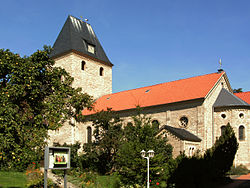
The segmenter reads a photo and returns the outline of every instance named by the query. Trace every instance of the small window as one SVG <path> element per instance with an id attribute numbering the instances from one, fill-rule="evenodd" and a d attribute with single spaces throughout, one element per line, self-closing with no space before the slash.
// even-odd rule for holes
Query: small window
<path id="1" fill-rule="evenodd" d="M 239 128 L 239 140 L 242 140 L 240 141 L 245 140 L 245 128 L 242 124 Z"/>
<path id="2" fill-rule="evenodd" d="M 188 123 L 188 118 L 185 116 L 184 116 L 180 118 L 180 125 L 183 127 L 187 127 Z"/>
<path id="3" fill-rule="evenodd" d="M 152 127 L 157 130 L 159 130 L 159 124 L 158 120 L 153 120 L 152 123 Z"/>
<path id="4" fill-rule="evenodd" d="M 91 143 L 92 141 L 92 128 L 91 127 L 87 127 L 87 143 Z"/>
<path id="5" fill-rule="evenodd" d="M 81 64 L 81 69 L 84 70 L 85 70 L 85 65 L 86 65 L 85 61 L 82 61 Z"/>
<path id="6" fill-rule="evenodd" d="M 103 67 L 101 67 L 99 73 L 100 76 L 103 76 L 104 71 Z"/>
<path id="7" fill-rule="evenodd" d="M 240 113 L 239 116 L 242 120 L 244 118 L 244 114 L 242 113 Z"/>
<path id="8" fill-rule="evenodd" d="M 221 127 L 221 136 L 225 134 L 226 126 L 224 125 L 222 126 Z"/>
<path id="9" fill-rule="evenodd" d="M 92 53 L 93 55 L 95 52 L 95 47 L 93 45 L 89 44 L 87 44 L 88 52 Z"/>
<path id="10" fill-rule="evenodd" d="M 222 116 L 221 117 L 224 119 L 226 118 L 226 114 L 224 113 L 220 115 Z"/>

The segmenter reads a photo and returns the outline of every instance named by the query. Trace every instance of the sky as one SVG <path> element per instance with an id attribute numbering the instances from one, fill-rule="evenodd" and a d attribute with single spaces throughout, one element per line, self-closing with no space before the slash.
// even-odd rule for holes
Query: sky
<path id="1" fill-rule="evenodd" d="M 113 92 L 117 92 L 186 78 L 216 72 L 220 67 L 218 59 L 222 59 L 222 66 L 228 77 L 232 88 L 243 88 L 243 91 L 250 91 L 250 0 L 153 0 L 88 0 L 35 0 L 0 0 L 0 48 L 8 49 L 23 56 L 28 56 L 45 45 L 53 45 L 68 15 L 90 19 L 88 23 L 92 26 L 110 61 L 114 64 L 113 71 Z"/>

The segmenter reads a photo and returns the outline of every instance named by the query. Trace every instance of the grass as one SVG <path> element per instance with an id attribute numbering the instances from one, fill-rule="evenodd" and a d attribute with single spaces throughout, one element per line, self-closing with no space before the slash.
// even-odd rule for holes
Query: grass
<path id="1" fill-rule="evenodd" d="M 26 187 L 26 177 L 25 173 L 19 172 L 14 172 L 0 171 L 0 187 L 6 188 L 9 187 Z"/>

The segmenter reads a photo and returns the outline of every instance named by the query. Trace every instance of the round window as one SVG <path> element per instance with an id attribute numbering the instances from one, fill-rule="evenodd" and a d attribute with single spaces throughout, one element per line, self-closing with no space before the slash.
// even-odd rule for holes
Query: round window
<path id="1" fill-rule="evenodd" d="M 242 120 L 244 118 L 244 114 L 242 113 L 240 113 L 239 116 Z"/>
<path id="2" fill-rule="evenodd" d="M 187 127 L 188 123 L 188 118 L 184 116 L 180 118 L 180 125 L 183 127 Z"/>
<path id="3" fill-rule="evenodd" d="M 226 114 L 222 113 L 224 114 L 221 114 L 221 116 L 224 120 L 226 118 Z"/>

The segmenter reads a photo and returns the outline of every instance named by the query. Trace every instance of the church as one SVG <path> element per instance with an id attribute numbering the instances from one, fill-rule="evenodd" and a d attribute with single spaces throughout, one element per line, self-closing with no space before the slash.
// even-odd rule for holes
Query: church
<path id="1" fill-rule="evenodd" d="M 81 113 L 87 117 L 97 112 L 109 108 L 117 112 L 124 121 L 124 126 L 133 123 L 131 116 L 136 114 L 136 107 L 140 106 L 145 114 L 152 118 L 152 123 L 158 126 L 160 130 L 164 132 L 173 148 L 173 156 L 176 157 L 183 150 L 187 156 L 192 156 L 196 150 L 204 151 L 212 146 L 222 133 L 225 127 L 229 122 L 233 128 L 239 143 L 239 148 L 234 161 L 235 165 L 243 164 L 250 169 L 250 92 L 245 92 L 234 94 L 227 76 L 226 72 L 220 69 L 217 72 L 159 84 L 120 92 L 116 93 L 112 93 L 112 69 L 113 65 L 108 58 L 97 37 L 90 24 L 72 16 L 69 16 L 66 21 L 53 46 L 53 50 L 50 56 L 55 60 L 55 66 L 62 67 L 74 77 L 73 87 L 81 87 L 83 91 L 94 97 L 95 100 L 94 109 L 90 111 L 85 110 Z M 71 144 L 78 142 L 82 144 L 93 141 L 93 127 L 91 122 L 79 123 L 72 119 L 67 122 L 59 130 L 49 131 L 50 138 L 49 145 L 53 145 L 55 142 Z"/>

